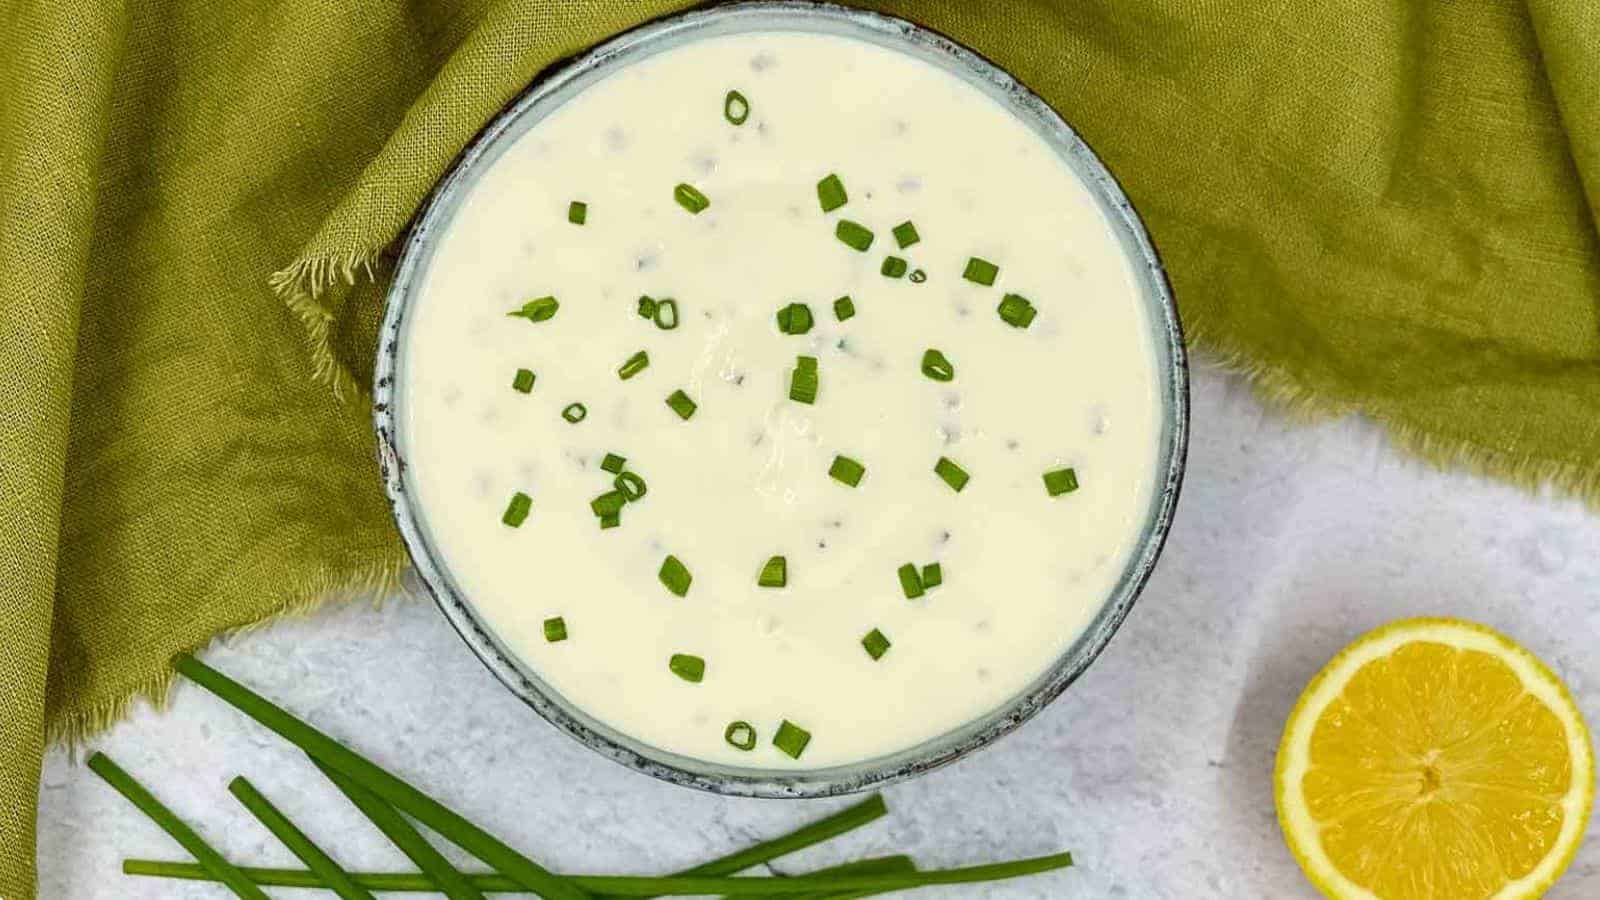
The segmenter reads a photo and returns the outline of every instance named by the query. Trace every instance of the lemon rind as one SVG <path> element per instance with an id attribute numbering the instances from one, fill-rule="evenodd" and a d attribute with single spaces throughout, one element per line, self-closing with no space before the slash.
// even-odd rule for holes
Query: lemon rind
<path id="1" fill-rule="evenodd" d="M 1488 652 L 1512 668 L 1527 691 L 1549 708 L 1565 727 L 1572 764 L 1572 785 L 1563 801 L 1563 825 L 1554 848 L 1528 875 L 1503 887 L 1491 900 L 1518 900 L 1540 896 L 1566 871 L 1582 841 L 1594 798 L 1594 761 L 1590 735 L 1580 712 L 1563 683 L 1539 658 L 1496 630 L 1472 622 L 1441 618 L 1415 618 L 1396 621 L 1364 635 L 1335 656 L 1309 683 L 1288 718 L 1277 756 L 1274 776 L 1279 822 L 1289 849 L 1314 887 L 1333 900 L 1380 900 L 1377 896 L 1346 878 L 1328 858 L 1316 836 L 1319 828 L 1310 816 L 1300 786 L 1308 766 L 1310 738 L 1316 721 L 1364 665 L 1415 641 L 1433 641 L 1460 649 Z"/>

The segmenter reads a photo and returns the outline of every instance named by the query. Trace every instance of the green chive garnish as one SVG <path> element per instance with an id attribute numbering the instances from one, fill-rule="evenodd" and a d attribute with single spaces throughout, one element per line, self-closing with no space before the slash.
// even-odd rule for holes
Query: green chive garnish
<path id="1" fill-rule="evenodd" d="M 890 255 L 885 257 L 879 272 L 886 277 L 898 279 L 906 274 L 908 267 L 907 261 L 901 257 Z"/>
<path id="2" fill-rule="evenodd" d="M 587 216 L 587 204 L 583 202 L 575 201 L 569 203 L 567 218 L 570 223 L 578 225 L 585 225 Z"/>
<path id="3" fill-rule="evenodd" d="M 909 280 L 914 283 L 920 284 L 926 282 L 927 278 L 926 272 L 922 268 L 917 268 L 910 273 Z"/>
<path id="4" fill-rule="evenodd" d="M 819 201 L 823 213 L 829 213 L 845 205 L 848 201 L 848 195 L 840 178 L 835 174 L 830 174 L 818 182 L 816 188 Z"/>
<path id="5" fill-rule="evenodd" d="M 620 513 L 604 515 L 599 517 L 599 525 L 601 530 L 606 530 L 618 527 L 620 524 Z"/>
<path id="6" fill-rule="evenodd" d="M 640 318 L 651 319 L 656 314 L 658 301 L 647 295 L 641 295 L 637 302 L 637 312 Z"/>
<path id="7" fill-rule="evenodd" d="M 568 637 L 568 630 L 563 617 L 558 616 L 545 619 L 543 623 L 543 630 L 546 641 L 552 643 L 565 641 Z"/>
<path id="8" fill-rule="evenodd" d="M 749 751 L 753 749 L 757 741 L 757 732 L 750 723 L 743 721 L 734 721 L 728 725 L 725 731 L 725 739 L 728 744 L 742 751 Z"/>
<path id="9" fill-rule="evenodd" d="M 847 296 L 843 296 L 835 300 L 833 304 L 833 309 L 837 320 L 842 322 L 854 317 L 856 311 L 851 297 Z"/>
<path id="10" fill-rule="evenodd" d="M 921 572 L 921 581 L 924 589 L 932 589 L 942 584 L 942 564 L 935 562 L 923 566 Z"/>
<path id="11" fill-rule="evenodd" d="M 750 105 L 746 97 L 740 92 L 736 90 L 731 90 L 725 95 L 724 110 L 724 115 L 728 122 L 736 126 L 743 125 L 748 119 L 750 112 Z"/>
<path id="12" fill-rule="evenodd" d="M 1006 294 L 1003 298 L 997 309 L 1000 318 L 1007 323 L 1018 328 L 1027 328 L 1036 317 L 1037 311 L 1030 301 L 1026 298 L 1016 294 Z"/>
<path id="13" fill-rule="evenodd" d="M 692 582 L 692 576 L 683 563 L 674 556 L 669 554 L 665 558 L 658 573 L 658 577 L 662 584 L 671 592 L 680 597 L 686 596 Z"/>
<path id="14" fill-rule="evenodd" d="M 865 467 L 854 459 L 841 455 L 836 455 L 829 469 L 829 475 L 835 480 L 852 487 L 858 487 L 865 473 Z"/>
<path id="15" fill-rule="evenodd" d="M 763 566 L 758 576 L 758 587 L 781 588 L 786 586 L 787 580 L 787 572 L 786 557 L 779 555 L 774 555 Z"/>
<path id="16" fill-rule="evenodd" d="M 620 379 L 629 380 L 649 366 L 649 359 L 646 351 L 640 350 L 632 355 L 619 367 L 618 372 Z"/>
<path id="17" fill-rule="evenodd" d="M 173 838 L 193 856 L 210 876 L 223 883 L 237 896 L 249 900 L 271 900 L 266 894 L 216 851 L 198 834 L 130 775 L 102 753 L 96 752 L 87 761 L 87 766 Z"/>
<path id="18" fill-rule="evenodd" d="M 628 502 L 634 502 L 642 498 L 647 492 L 647 485 L 643 478 L 629 470 L 619 474 L 614 481 L 614 488 L 623 494 Z"/>
<path id="19" fill-rule="evenodd" d="M 535 373 L 528 369 L 522 368 L 516 371 L 513 381 L 512 386 L 515 391 L 526 394 L 531 392 L 535 383 L 536 378 Z"/>
<path id="20" fill-rule="evenodd" d="M 687 682 L 699 683 L 704 680 L 705 666 L 705 660 L 698 656 L 686 654 L 673 654 L 669 660 L 669 670 Z"/>
<path id="21" fill-rule="evenodd" d="M 859 224 L 850 220 L 841 219 L 836 226 L 836 237 L 843 243 L 860 252 L 866 252 L 871 246 L 874 241 L 874 232 Z"/>
<path id="22" fill-rule="evenodd" d="M 601 470 L 612 474 L 618 475 L 622 473 L 626 464 L 626 458 L 616 454 L 607 452 L 600 465 Z"/>
<path id="23" fill-rule="evenodd" d="M 954 491 L 959 492 L 964 488 L 970 479 L 969 474 L 960 466 L 946 457 L 941 456 L 934 467 L 935 473 L 951 487 Z"/>
<path id="24" fill-rule="evenodd" d="M 559 309 L 559 302 L 552 295 L 528 301 L 521 307 L 508 313 L 508 316 L 524 318 L 531 322 L 541 322 L 551 319 Z"/>
<path id="25" fill-rule="evenodd" d="M 891 232 L 901 250 L 920 242 L 920 236 L 913 222 L 908 220 L 894 227 Z"/>
<path id="26" fill-rule="evenodd" d="M 921 371 L 927 377 L 935 381 L 946 382 L 953 380 L 955 373 L 953 365 L 950 361 L 940 350 L 931 348 L 924 351 L 921 361 Z"/>
<path id="27" fill-rule="evenodd" d="M 1079 486 L 1075 470 L 1069 467 L 1046 472 L 1042 477 L 1049 496 L 1054 497 L 1076 491 Z"/>
<path id="28" fill-rule="evenodd" d="M 679 324 L 679 309 L 675 299 L 665 298 L 657 302 L 651 317 L 658 328 L 662 330 L 672 330 L 677 328 Z"/>
<path id="29" fill-rule="evenodd" d="M 527 518 L 531 509 L 531 497 L 525 493 L 519 491 L 513 494 L 503 515 L 502 520 L 504 524 L 514 528 L 519 527 Z"/>
<path id="30" fill-rule="evenodd" d="M 802 335 L 808 333 L 814 325 L 814 319 L 808 305 L 804 303 L 791 303 L 779 309 L 776 315 L 777 325 L 781 333 L 789 335 Z"/>
<path id="31" fill-rule="evenodd" d="M 911 563 L 906 563 L 897 569 L 897 576 L 903 591 L 907 599 L 916 599 L 924 595 L 924 587 L 917 566 Z"/>
<path id="32" fill-rule="evenodd" d="M 572 424 L 576 424 L 584 420 L 587 415 L 587 409 L 585 405 L 581 403 L 573 403 L 563 408 L 561 415 L 563 419 Z"/>
<path id="33" fill-rule="evenodd" d="M 993 286 L 1000 269 L 993 263 L 978 257 L 970 257 L 966 265 L 963 274 L 964 279 L 986 286 Z"/>
<path id="34" fill-rule="evenodd" d="M 710 206 L 712 202 L 700 191 L 687 183 L 679 183 L 674 190 L 674 199 L 679 205 L 692 214 L 698 215 Z"/>
<path id="35" fill-rule="evenodd" d="M 803 355 L 797 357 L 796 366 L 791 376 L 789 397 L 794 401 L 807 404 L 814 404 L 818 393 L 819 385 L 817 358 Z"/>
<path id="36" fill-rule="evenodd" d="M 861 644 L 871 658 L 876 661 L 880 659 L 892 645 L 888 638 L 878 629 L 874 628 L 861 639 Z"/>
<path id="37" fill-rule="evenodd" d="M 620 514 L 627 501 L 627 497 L 622 491 L 615 489 L 595 497 L 591 502 L 591 509 L 594 515 L 601 517 Z"/>
<path id="38" fill-rule="evenodd" d="M 288 849 L 341 900 L 375 900 L 372 894 L 358 885 L 337 863 L 246 779 L 237 776 L 228 786 L 229 791 Z"/>
<path id="39" fill-rule="evenodd" d="M 666 404 L 682 419 L 687 420 L 693 416 L 698 406 L 682 389 L 674 391 L 666 400 Z"/>
<path id="40" fill-rule="evenodd" d="M 773 740 L 773 745 L 781 751 L 792 758 L 799 759 L 806 748 L 811 739 L 811 734 L 804 729 L 785 719 L 781 724 Z"/>

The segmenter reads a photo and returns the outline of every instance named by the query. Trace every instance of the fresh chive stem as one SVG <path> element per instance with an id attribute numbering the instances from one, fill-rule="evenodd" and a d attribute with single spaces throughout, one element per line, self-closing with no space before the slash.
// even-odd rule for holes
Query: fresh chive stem
<path id="1" fill-rule="evenodd" d="M 1074 865 L 1070 852 L 960 868 L 847 875 L 816 874 L 782 877 L 756 876 L 726 877 L 681 876 L 651 877 L 627 876 L 574 876 L 570 879 L 580 887 L 612 897 L 693 896 L 722 894 L 740 897 L 786 896 L 792 898 L 819 895 L 834 898 L 844 893 L 901 891 L 926 886 L 993 882 L 1056 871 Z M 360 885 L 379 892 L 437 892 L 437 887 L 424 876 L 411 873 L 361 873 L 353 876 Z M 185 863 L 166 863 L 142 860 L 124 861 L 125 874 L 212 881 L 200 867 Z M 320 888 L 313 873 L 302 870 L 254 868 L 241 870 L 261 886 Z M 469 876 L 482 890 L 493 893 L 515 890 L 513 883 L 491 875 Z"/>
<path id="2" fill-rule="evenodd" d="M 887 815 L 888 809 L 881 795 L 874 794 L 862 801 L 789 833 L 677 873 L 669 878 L 714 878 L 742 871 L 824 842 L 858 829 Z M 437 891 L 436 886 L 424 876 L 410 873 L 380 874 L 352 874 L 352 879 L 362 886 L 374 891 L 415 892 Z M 189 863 L 175 863 L 141 860 L 126 860 L 123 867 L 125 874 L 197 880 L 215 880 L 203 867 Z M 243 871 L 259 885 L 315 888 L 321 886 L 313 873 L 281 869 L 248 869 Z M 480 890 L 493 893 L 518 891 L 526 886 L 502 875 L 481 874 L 468 876 Z M 662 896 L 662 891 L 647 893 L 609 896 Z M 600 894 L 594 900 L 604 900 L 607 894 Z"/>
<path id="3" fill-rule="evenodd" d="M 417 829 L 396 810 L 347 776 L 321 763 L 315 762 L 328 779 L 403 853 L 451 900 L 484 900 L 483 895 L 428 842 Z"/>
<path id="4" fill-rule="evenodd" d="M 179 655 L 173 662 L 177 671 L 299 747 L 319 762 L 339 771 L 523 887 L 552 900 L 586 900 L 589 894 L 562 877 L 555 875 L 396 776 L 389 773 L 240 684 L 189 655 Z"/>
<path id="5" fill-rule="evenodd" d="M 176 841 L 198 861 L 197 868 L 211 879 L 225 884 L 236 896 L 250 900 L 271 900 L 256 884 L 217 852 L 203 838 L 124 770 L 103 753 L 97 752 L 87 760 L 86 765 Z"/>
<path id="6" fill-rule="evenodd" d="M 342 868 L 247 780 L 241 776 L 231 782 L 228 789 L 271 833 L 321 880 L 322 884 L 339 896 L 342 900 L 375 900 L 372 894 L 356 884 Z"/>
<path id="7" fill-rule="evenodd" d="M 840 877 L 912 872 L 916 871 L 916 865 L 908 855 L 896 855 L 863 859 L 805 873 L 812 877 L 826 876 Z M 841 894 L 831 892 L 803 895 L 792 900 L 846 900 L 850 898 L 877 895 L 879 891 L 867 891 Z M 727 894 L 720 900 L 749 900 L 750 894 Z"/>

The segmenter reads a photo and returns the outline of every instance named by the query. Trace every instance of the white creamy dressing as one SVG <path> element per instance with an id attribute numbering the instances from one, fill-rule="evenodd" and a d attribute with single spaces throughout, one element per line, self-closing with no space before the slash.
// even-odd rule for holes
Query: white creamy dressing
<path id="1" fill-rule="evenodd" d="M 919 60 L 850 38 L 766 31 L 704 40 L 641 61 L 583 91 L 520 139 L 487 170 L 443 234 L 409 318 L 401 368 L 402 445 L 414 498 L 444 564 L 492 630 L 571 703 L 623 733 L 665 750 L 735 766 L 816 768 L 873 758 L 922 743 L 996 709 L 1028 686 L 1072 643 L 1112 590 L 1133 548 L 1154 488 L 1160 402 L 1150 332 L 1129 264 L 1086 189 L 1043 140 L 979 90 Z M 649 487 L 613 530 L 601 530 L 588 504 L 613 482 L 598 466 L 607 451 L 623 455 Z M 905 562 L 942 564 L 944 583 L 914 601 L 903 595 L 895 570 Z M 819 358 L 820 394 L 811 407 L 787 399 L 797 354 Z M 635 314 L 639 295 L 676 298 L 683 323 L 665 331 Z M 1030 297 L 1039 315 L 1025 331 L 1001 322 L 995 308 L 1006 291 Z M 817 323 L 807 336 L 780 334 L 774 313 L 792 300 L 809 304 Z M 669 552 L 693 572 L 687 597 L 670 595 L 656 575 Z M 798 762 L 771 745 L 786 718 L 813 735 Z M 871 252 L 856 253 L 833 236 L 841 216 L 875 231 Z M 814 185 L 830 172 L 844 180 L 849 205 L 824 215 Z M 928 347 L 942 349 L 957 369 L 949 384 L 924 377 L 918 362 Z M 544 294 L 560 298 L 559 314 L 536 324 L 506 313 Z M 828 477 L 836 453 L 859 460 L 868 470 L 856 489 Z M 788 557 L 788 587 L 758 588 L 761 565 L 775 553 Z M 690 684 L 667 669 L 675 652 L 706 659 L 705 680 Z M 941 455 L 960 463 L 972 480 L 957 494 L 932 472 Z M 735 87 L 750 99 L 750 119 L 738 128 L 723 118 L 724 95 Z M 754 725 L 759 742 L 747 753 L 724 742 L 724 727 L 739 719 Z M 1041 474 L 1072 465 L 1082 487 L 1050 498 Z M 924 284 L 879 274 L 890 252 L 928 273 Z M 693 216 L 673 201 L 680 181 L 704 191 L 712 206 Z M 971 255 L 1000 265 L 992 288 L 961 278 Z M 532 512 L 518 529 L 500 520 L 516 491 L 532 496 Z M 909 218 L 922 242 L 898 251 L 889 229 Z M 877 627 L 893 646 L 875 662 L 859 641 Z M 663 401 L 682 388 L 699 406 L 683 421 Z M 651 365 L 625 382 L 616 369 L 641 348 Z M 562 616 L 570 638 L 548 644 L 542 622 Z M 587 405 L 587 419 L 570 425 L 559 413 L 573 401 Z M 521 367 L 537 373 L 531 394 L 510 388 Z M 836 322 L 831 302 L 851 296 L 856 317 Z M 566 221 L 570 200 L 588 203 L 587 225 Z"/>

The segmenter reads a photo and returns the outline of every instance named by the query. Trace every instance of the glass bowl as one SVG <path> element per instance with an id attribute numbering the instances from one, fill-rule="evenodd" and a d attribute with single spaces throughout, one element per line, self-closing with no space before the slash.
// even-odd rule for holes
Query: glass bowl
<path id="1" fill-rule="evenodd" d="M 421 580 L 451 624 L 494 675 L 545 719 L 600 754 L 629 767 L 667 781 L 727 795 L 776 798 L 821 797 L 860 791 L 916 776 L 974 752 L 1019 726 L 1060 694 L 1095 660 L 1124 620 L 1155 565 L 1173 517 L 1185 465 L 1188 423 L 1187 365 L 1180 323 L 1161 262 L 1140 220 L 1119 185 L 1089 147 L 1051 107 L 994 64 L 943 35 L 899 18 L 823 3 L 778 0 L 727 4 L 676 15 L 636 27 L 542 74 L 487 125 L 464 150 L 433 191 L 405 241 L 397 273 L 387 297 L 375 369 L 374 414 L 382 475 L 399 531 Z M 787 29 L 855 38 L 902 52 L 953 73 L 1003 105 L 1057 150 L 1095 198 L 1128 259 L 1147 311 L 1162 403 L 1156 482 L 1136 545 L 1114 589 L 1074 643 L 1024 690 L 985 716 L 907 750 L 853 764 L 817 769 L 767 769 L 724 766 L 655 748 L 605 725 L 551 689 L 496 636 L 462 593 L 435 550 L 424 521 L 412 503 L 400 426 L 406 401 L 397 389 L 396 371 L 403 365 L 407 314 L 437 241 L 480 173 L 547 114 L 595 82 L 633 62 L 698 39 L 747 32 Z"/>

